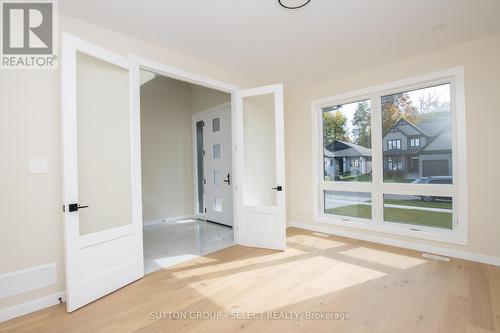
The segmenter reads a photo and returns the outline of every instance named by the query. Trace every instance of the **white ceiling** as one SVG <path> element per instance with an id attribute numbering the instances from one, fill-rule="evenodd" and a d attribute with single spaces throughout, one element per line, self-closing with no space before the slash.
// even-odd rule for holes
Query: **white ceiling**
<path id="1" fill-rule="evenodd" d="M 59 4 L 61 12 L 83 20 L 154 44 L 213 65 L 248 74 L 259 83 L 284 82 L 315 77 L 347 75 L 361 70 L 389 63 L 500 31 L 500 0 L 312 0 L 309 5 L 299 10 L 291 11 L 279 7 L 276 0 L 61 0 Z"/>

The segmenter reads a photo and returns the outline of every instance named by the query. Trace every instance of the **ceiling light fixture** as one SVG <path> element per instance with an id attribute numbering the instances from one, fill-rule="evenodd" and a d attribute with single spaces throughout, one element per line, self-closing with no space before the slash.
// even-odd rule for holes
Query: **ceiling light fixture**
<path id="1" fill-rule="evenodd" d="M 290 1 L 284 0 L 278 0 L 278 3 L 283 7 L 287 9 L 298 9 L 303 7 L 310 3 L 311 0 L 305 0 L 298 4 L 289 4 Z M 294 2 L 293 0 L 292 2 Z"/>

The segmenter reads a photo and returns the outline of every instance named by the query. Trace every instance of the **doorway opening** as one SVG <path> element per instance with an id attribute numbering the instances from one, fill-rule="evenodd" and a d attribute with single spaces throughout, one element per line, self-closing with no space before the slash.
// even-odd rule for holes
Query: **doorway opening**
<path id="1" fill-rule="evenodd" d="M 234 244 L 233 217 L 231 94 L 158 74 L 148 70 L 140 69 L 141 157 L 144 266 L 146 274 L 180 263 L 193 258 L 220 250 Z"/>

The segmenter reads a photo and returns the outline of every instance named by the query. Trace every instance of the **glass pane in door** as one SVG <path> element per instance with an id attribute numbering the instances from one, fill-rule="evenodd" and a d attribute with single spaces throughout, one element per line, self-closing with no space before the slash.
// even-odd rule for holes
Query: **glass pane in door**
<path id="1" fill-rule="evenodd" d="M 90 207 L 78 210 L 80 227 L 80 235 L 86 235 L 132 223 L 131 204 L 131 183 L 130 120 L 129 71 L 81 53 L 77 53 L 77 76 L 76 80 L 77 114 L 78 170 L 78 196 L 80 205 L 86 205 Z"/>
<path id="2" fill-rule="evenodd" d="M 276 185 L 276 158 L 275 135 L 275 106 L 273 93 L 265 95 L 253 96 L 243 98 L 243 118 L 244 136 L 243 140 L 244 168 L 244 205 L 251 206 L 276 206 L 276 191 L 272 189 Z"/>

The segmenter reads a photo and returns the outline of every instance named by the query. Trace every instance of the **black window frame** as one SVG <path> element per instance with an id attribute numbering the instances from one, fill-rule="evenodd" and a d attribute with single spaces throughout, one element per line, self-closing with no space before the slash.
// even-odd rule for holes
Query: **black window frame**
<path id="1" fill-rule="evenodd" d="M 391 140 L 387 140 L 387 150 L 401 150 L 401 139 L 389 139 Z M 391 145 L 388 144 L 391 143 Z"/>

